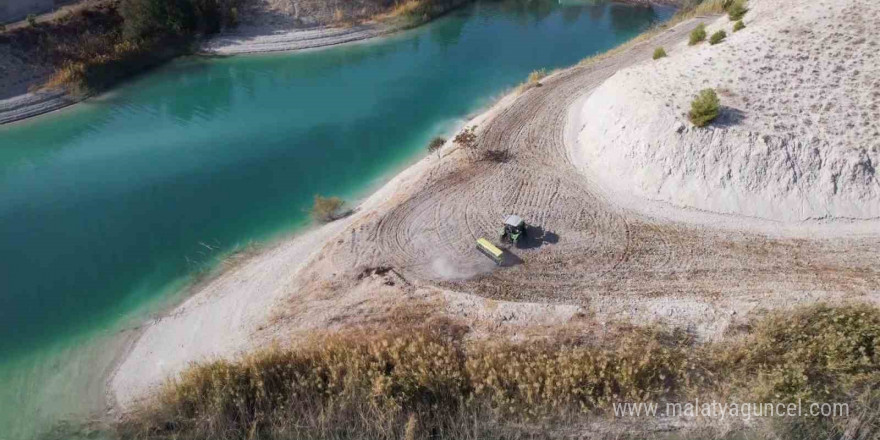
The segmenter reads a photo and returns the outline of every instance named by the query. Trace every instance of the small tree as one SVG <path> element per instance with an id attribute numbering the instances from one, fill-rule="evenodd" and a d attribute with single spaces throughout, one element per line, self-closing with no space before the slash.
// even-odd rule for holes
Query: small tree
<path id="1" fill-rule="evenodd" d="M 722 30 L 720 30 L 712 34 L 709 41 L 710 45 L 715 45 L 719 43 L 725 39 L 726 37 L 726 32 Z"/>
<path id="2" fill-rule="evenodd" d="M 705 24 L 699 24 L 690 34 L 689 41 L 689 45 L 695 45 L 705 40 L 706 36 Z"/>
<path id="3" fill-rule="evenodd" d="M 475 127 L 471 126 L 464 129 L 459 133 L 456 136 L 453 140 L 453 142 L 467 149 L 472 149 L 476 147 L 476 143 L 477 137 L 475 133 Z"/>
<path id="4" fill-rule="evenodd" d="M 716 93 L 713 89 L 702 89 L 691 104 L 691 109 L 688 115 L 690 121 L 697 127 L 703 127 L 707 125 L 713 120 L 717 118 L 720 112 L 720 101 Z"/>
<path id="5" fill-rule="evenodd" d="M 436 137 L 430 141 L 428 145 L 428 150 L 429 152 L 433 152 L 439 150 L 445 143 L 446 141 L 447 140 L 441 137 Z"/>
<path id="6" fill-rule="evenodd" d="M 735 1 L 727 8 L 728 16 L 731 21 L 736 21 L 741 20 L 748 10 L 742 1 Z"/>
<path id="7" fill-rule="evenodd" d="M 33 27 L 34 25 L 35 27 L 37 23 L 36 20 L 36 16 L 33 14 L 29 14 L 26 16 L 26 20 L 29 25 Z"/>
<path id="8" fill-rule="evenodd" d="M 736 21 L 733 27 L 733 32 L 737 32 L 745 28 L 745 26 L 742 20 L 737 20 L 739 21 Z"/>
<path id="9" fill-rule="evenodd" d="M 655 60 L 666 57 L 668 55 L 662 47 L 659 47 L 654 50 L 653 57 L 654 61 Z"/>
<path id="10" fill-rule="evenodd" d="M 344 201 L 337 197 L 324 197 L 316 194 L 314 197 L 314 204 L 311 212 L 312 216 L 316 221 L 325 222 L 329 222 L 339 218 L 339 212 L 344 204 Z"/>

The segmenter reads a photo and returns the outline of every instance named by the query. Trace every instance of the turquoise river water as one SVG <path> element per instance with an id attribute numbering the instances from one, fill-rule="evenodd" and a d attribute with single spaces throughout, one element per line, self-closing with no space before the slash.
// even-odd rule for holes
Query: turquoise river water
<path id="1" fill-rule="evenodd" d="M 104 380 L 122 346 L 136 333 L 136 325 L 179 299 L 181 288 L 227 253 L 251 242 L 265 242 L 303 227 L 314 194 L 336 195 L 355 201 L 403 167 L 426 154 L 425 144 L 435 136 L 445 136 L 536 69 L 562 67 L 617 45 L 674 13 L 669 8 L 505 0 L 475 3 L 420 28 L 380 40 L 320 50 L 270 55 L 181 59 L 69 109 L 0 128 L 0 439 L 78 436 L 93 426 L 82 422 L 103 411 Z"/>

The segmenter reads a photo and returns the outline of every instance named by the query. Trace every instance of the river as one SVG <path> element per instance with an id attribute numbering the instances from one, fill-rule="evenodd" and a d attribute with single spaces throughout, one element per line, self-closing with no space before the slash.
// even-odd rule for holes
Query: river
<path id="1" fill-rule="evenodd" d="M 0 438 L 20 439 L 48 432 L 52 438 L 80 433 L 83 421 L 104 410 L 103 381 L 119 352 L 136 333 L 136 325 L 178 300 L 183 287 L 211 269 L 222 256 L 253 243 L 267 242 L 309 225 L 308 210 L 315 194 L 333 195 L 356 201 L 424 154 L 433 136 L 448 136 L 481 109 L 525 79 L 531 70 L 566 66 L 613 47 L 672 15 L 672 8 L 561 2 L 504 0 L 471 4 L 427 25 L 383 39 L 313 51 L 223 58 L 191 57 L 180 59 L 69 109 L 0 128 L 0 362 L 0 426 L 6 427 Z"/>

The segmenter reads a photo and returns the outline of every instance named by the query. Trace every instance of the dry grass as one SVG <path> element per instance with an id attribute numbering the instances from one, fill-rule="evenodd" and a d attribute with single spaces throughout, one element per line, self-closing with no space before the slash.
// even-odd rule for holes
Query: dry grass
<path id="1" fill-rule="evenodd" d="M 383 12 L 368 18 L 372 20 L 386 22 L 396 26 L 405 28 L 415 26 L 424 23 L 468 2 L 468 0 L 405 0 L 394 2 L 390 8 Z"/>
<path id="2" fill-rule="evenodd" d="M 855 417 L 787 420 L 760 425 L 785 438 L 840 438 L 844 430 L 858 424 L 858 440 L 877 436 L 880 372 L 880 310 L 858 306 L 833 308 L 816 305 L 787 316 L 773 315 L 751 324 L 746 334 L 724 343 L 696 344 L 684 333 L 659 329 L 622 328 L 598 344 L 594 338 L 553 338 L 519 342 L 466 342 L 460 327 L 446 320 L 426 320 L 393 330 L 364 331 L 318 336 L 294 350 L 267 350 L 236 362 L 219 361 L 193 367 L 164 388 L 157 400 L 118 425 L 123 438 L 243 439 L 248 438 L 371 439 L 432 438 L 445 439 L 529 437 L 543 426 L 553 426 L 556 433 L 571 432 L 594 416 L 608 413 L 611 402 L 635 402 L 726 395 L 787 402 L 798 399 L 852 403 Z"/>
<path id="3" fill-rule="evenodd" d="M 313 206 L 311 210 L 311 214 L 314 220 L 321 222 L 329 222 L 341 217 L 340 211 L 344 204 L 343 200 L 337 197 L 325 197 L 315 194 Z"/>

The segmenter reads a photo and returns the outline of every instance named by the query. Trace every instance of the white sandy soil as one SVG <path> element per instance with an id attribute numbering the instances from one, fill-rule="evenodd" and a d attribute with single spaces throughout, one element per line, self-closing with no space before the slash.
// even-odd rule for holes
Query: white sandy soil
<path id="1" fill-rule="evenodd" d="M 880 24 L 880 2 L 869 0 L 751 0 L 745 29 L 733 34 L 731 21 L 723 16 L 707 27 L 709 34 L 722 29 L 729 35 L 722 44 L 689 46 L 684 41 L 666 48 L 670 57 L 644 63 L 618 72 L 583 102 L 575 121 L 579 145 L 574 154 L 576 163 L 603 184 L 628 197 L 705 211 L 754 217 L 784 222 L 838 219 L 880 219 L 880 184 L 876 170 L 880 160 L 880 46 L 870 35 Z M 694 94 L 705 87 L 717 90 L 722 103 L 722 116 L 707 128 L 695 128 L 685 117 Z"/>

